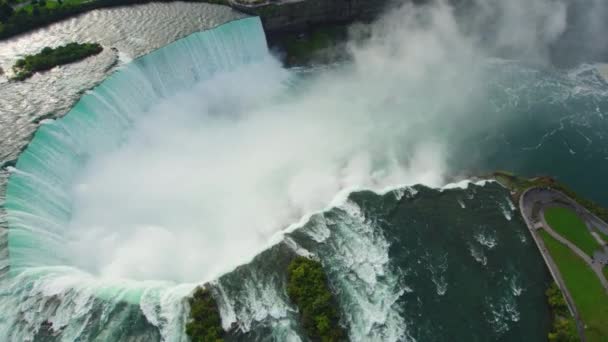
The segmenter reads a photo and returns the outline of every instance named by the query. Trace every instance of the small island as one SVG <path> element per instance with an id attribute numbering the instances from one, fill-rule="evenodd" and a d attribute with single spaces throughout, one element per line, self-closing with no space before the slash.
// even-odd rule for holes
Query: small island
<path id="1" fill-rule="evenodd" d="M 346 340 L 346 334 L 339 322 L 339 315 L 334 296 L 330 290 L 325 273 L 321 264 L 317 261 L 305 257 L 297 256 L 290 264 L 288 268 L 288 277 L 287 292 L 290 299 L 299 308 L 301 323 L 308 336 L 312 341 L 335 342 Z"/>
<path id="2" fill-rule="evenodd" d="M 103 49 L 101 45 L 97 43 L 71 43 L 55 48 L 45 47 L 40 53 L 33 55 L 29 55 L 17 61 L 13 67 L 15 73 L 14 80 L 22 81 L 30 77 L 36 72 L 49 70 L 57 66 L 72 63 L 100 53 Z"/>
<path id="3" fill-rule="evenodd" d="M 198 286 L 195 290 L 192 296 L 188 300 L 190 307 L 189 319 L 186 325 L 186 332 L 192 342 L 205 342 L 210 341 L 217 342 L 221 342 L 225 333 L 221 325 L 221 319 L 218 306 L 210 291 L 207 287 Z"/>

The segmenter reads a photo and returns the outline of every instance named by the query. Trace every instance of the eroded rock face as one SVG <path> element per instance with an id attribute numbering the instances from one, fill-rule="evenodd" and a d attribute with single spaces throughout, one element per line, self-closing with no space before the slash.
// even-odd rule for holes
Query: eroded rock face
<path id="1" fill-rule="evenodd" d="M 238 10 L 262 18 L 266 32 L 271 35 L 288 31 L 297 31 L 306 30 L 320 24 L 331 24 L 359 20 L 366 21 L 377 17 L 387 6 L 390 2 L 386 0 L 228 0 L 229 5 Z M 567 24 L 561 32 L 548 43 L 550 59 L 552 63 L 563 66 L 571 66 L 586 62 L 608 61 L 608 43 L 601 37 L 608 27 L 608 23 L 605 19 L 608 15 L 608 2 L 600 0 L 564 0 L 565 8 L 565 20 Z M 465 26 L 471 13 L 478 11 L 488 18 L 483 24 L 487 26 L 487 32 L 492 33 L 495 21 L 501 19 L 492 17 L 503 12 L 499 11 L 494 14 L 482 13 L 485 9 L 477 7 L 477 2 L 472 0 L 448 0 L 454 7 L 458 16 L 462 15 Z M 517 58 L 521 52 L 517 49 L 508 53 L 505 58 Z M 418 5 L 428 3 L 428 0 L 409 0 L 413 3 Z M 496 39 L 485 37 L 489 40 Z"/>
<path id="2" fill-rule="evenodd" d="M 333 1 L 323 0 L 304 0 L 302 1 L 285 1 L 278 3 L 268 4 L 256 6 L 246 5 L 239 3 L 232 3 L 232 6 L 247 13 L 260 16 L 263 22 L 265 30 L 269 33 L 274 33 L 286 31 L 304 30 L 318 24 L 344 22 L 355 20 L 367 20 L 372 19 L 380 13 L 385 7 L 388 2 L 384 0 L 337 0 Z"/>

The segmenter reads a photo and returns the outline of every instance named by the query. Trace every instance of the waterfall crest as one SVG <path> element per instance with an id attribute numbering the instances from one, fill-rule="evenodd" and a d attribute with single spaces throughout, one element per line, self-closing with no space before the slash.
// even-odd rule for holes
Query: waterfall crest
<path id="1" fill-rule="evenodd" d="M 0 340 L 24 340 L 60 335 L 60 340 L 122 340 L 134 338 L 145 340 L 179 340 L 183 338 L 183 298 L 195 284 L 178 285 L 162 281 L 112 281 L 99 279 L 77 267 L 64 247 L 69 240 L 64 228 L 71 220 L 74 203 L 70 191 L 80 171 L 92 156 L 115 149 L 123 142 L 137 115 L 145 115 L 147 110 L 160 101 L 213 76 L 269 57 L 266 39 L 258 17 L 237 20 L 208 31 L 198 32 L 133 61 L 122 67 L 94 89 L 84 94 L 78 103 L 61 119 L 43 122 L 30 143 L 20 156 L 8 182 L 5 205 L 8 225 L 9 271 L 4 281 L 5 295 L 0 298 L 0 308 L 15 308 L 15 311 L 0 313 Z"/>
<path id="2" fill-rule="evenodd" d="M 10 264 L 12 272 L 19 272 L 24 268 L 38 266 L 65 265 L 67 260 L 61 255 L 62 229 L 70 219 L 72 206 L 69 188 L 90 155 L 113 149 L 125 139 L 125 133 L 134 119 L 132 115 L 139 115 L 155 103 L 214 75 L 260 59 L 268 55 L 265 37 L 259 18 L 248 18 L 229 23 L 212 30 L 196 33 L 153 52 L 126 65 L 93 90 L 87 92 L 70 112 L 64 118 L 43 123 L 27 148 L 20 156 L 7 186 L 6 207 L 10 229 L 9 236 Z"/>

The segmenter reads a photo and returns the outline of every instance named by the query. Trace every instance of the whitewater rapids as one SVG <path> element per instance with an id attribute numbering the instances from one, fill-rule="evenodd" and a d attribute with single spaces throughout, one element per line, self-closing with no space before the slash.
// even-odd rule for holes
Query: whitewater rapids
<path id="1" fill-rule="evenodd" d="M 552 70 L 535 70 L 512 61 L 479 59 L 474 40 L 462 35 L 449 9 L 441 7 L 419 14 L 426 27 L 406 8 L 364 34 L 371 37 L 366 43 L 349 45 L 352 61 L 316 72 L 284 69 L 269 52 L 259 18 L 248 18 L 192 35 L 127 64 L 94 89 L 86 93 L 65 118 L 45 121 L 11 172 L 5 203 L 9 228 L 3 262 L 11 268 L 0 283 L 0 336 L 7 340 L 184 340 L 185 298 L 196 284 L 211 281 L 225 328 L 237 327 L 232 339 L 300 340 L 297 312 L 284 295 L 284 267 L 294 253 L 311 254 L 320 259 L 326 269 L 351 339 L 398 341 L 473 335 L 516 340 L 517 336 L 545 336 L 547 325 L 543 294 L 546 272 L 504 190 L 494 183 L 436 189 L 408 184 L 442 185 L 449 166 L 458 171 L 482 159 L 494 169 L 496 155 L 540 159 L 552 138 L 565 142 L 569 149 L 557 149 L 551 156 L 578 158 L 577 151 L 604 158 L 601 134 L 606 103 L 606 83 L 585 65 L 565 75 Z M 446 319 L 456 304 L 467 315 L 468 325 Z M 568 111 L 577 104 L 576 116 Z"/>

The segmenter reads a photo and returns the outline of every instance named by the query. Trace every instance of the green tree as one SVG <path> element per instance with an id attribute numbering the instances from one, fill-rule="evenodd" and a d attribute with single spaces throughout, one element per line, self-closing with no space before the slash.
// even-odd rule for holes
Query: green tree
<path id="1" fill-rule="evenodd" d="M 290 298 L 299 308 L 302 324 L 308 335 L 314 341 L 333 342 L 345 340 L 345 334 L 339 323 L 339 318 L 338 313 L 333 296 L 329 288 L 326 276 L 320 263 L 304 257 L 296 257 L 290 264 L 288 268 L 288 280 L 287 291 Z"/>
<path id="2" fill-rule="evenodd" d="M 46 47 L 39 53 L 35 55 L 30 55 L 18 60 L 15 64 L 13 68 L 17 75 L 15 78 L 18 80 L 22 80 L 32 75 L 34 72 L 47 70 L 59 65 L 71 63 L 85 58 L 89 56 L 97 54 L 103 50 L 100 44 L 86 43 L 82 44 L 74 43 L 69 44 L 55 48 Z"/>
<path id="3" fill-rule="evenodd" d="M 7 22 L 9 18 L 13 15 L 14 11 L 11 5 L 4 1 L 0 1 L 0 22 L 4 22 L 3 23 Z"/>
<path id="4" fill-rule="evenodd" d="M 192 342 L 223 342 L 224 331 L 221 326 L 221 319 L 217 305 L 210 292 L 207 288 L 197 287 L 189 300 L 190 308 L 190 314 L 189 321 L 186 326 L 186 332 Z"/>
<path id="5" fill-rule="evenodd" d="M 576 324 L 570 313 L 561 291 L 558 287 L 556 283 L 552 283 L 550 287 L 546 290 L 546 295 L 548 303 L 553 315 L 553 323 L 552 330 L 548 335 L 548 340 L 551 342 L 574 342 L 579 341 L 578 333 L 576 328 Z"/>
<path id="6" fill-rule="evenodd" d="M 575 342 L 579 341 L 579 340 L 574 320 L 562 318 L 560 317 L 555 320 L 552 331 L 548 335 L 548 340 L 552 342 Z"/>

